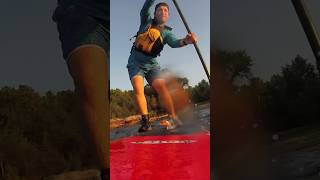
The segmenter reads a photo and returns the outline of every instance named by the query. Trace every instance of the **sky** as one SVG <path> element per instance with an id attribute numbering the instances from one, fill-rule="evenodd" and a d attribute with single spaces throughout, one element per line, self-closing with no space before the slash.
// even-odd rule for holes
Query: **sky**
<path id="1" fill-rule="evenodd" d="M 66 64 L 63 59 L 56 26 L 51 19 L 51 15 L 56 5 L 56 0 L 45 1 L 33 0 L 24 1 L 18 0 L 2 0 L 0 8 L 0 19 L 1 23 L 0 34 L 0 87 L 7 86 L 15 87 L 21 84 L 30 86 L 39 92 L 54 91 L 73 89 L 73 83 L 68 73 Z M 281 66 L 289 62 L 299 53 L 314 64 L 315 60 L 307 40 L 290 0 L 214 0 L 213 33 L 209 34 L 214 38 L 215 46 L 227 49 L 246 49 L 248 53 L 254 60 L 253 72 L 258 76 L 267 79 L 273 74 L 280 72 Z M 131 89 L 126 66 L 131 44 L 129 40 L 137 31 L 139 24 L 139 13 L 144 0 L 111 0 L 111 87 L 116 88 Z M 176 72 L 186 76 L 190 79 L 191 84 L 205 78 L 205 74 L 193 47 L 191 46 L 178 49 L 173 49 L 166 46 L 159 60 L 162 67 L 170 67 Z M 200 47 L 209 68 L 208 46 L 209 40 L 208 36 L 209 32 L 209 0 L 180 0 L 179 4 L 192 30 L 198 34 Z M 171 2 L 163 0 L 171 5 L 171 19 L 169 24 L 174 28 L 173 32 L 179 37 L 184 37 L 186 32 L 181 20 Z M 306 0 L 318 32 L 320 29 L 320 0 Z"/>
<path id="2" fill-rule="evenodd" d="M 7 86 L 16 87 L 19 85 L 26 85 L 30 86 L 37 91 L 44 92 L 49 90 L 56 91 L 69 89 L 73 89 L 72 79 L 68 75 L 67 67 L 63 59 L 55 23 L 51 20 L 51 16 L 56 5 L 56 0 L 45 1 L 31 0 L 26 1 L 16 0 L 2 0 L 0 8 L 0 20 L 1 24 L 0 33 L 1 38 L 0 43 L 0 87 Z"/>
<path id="3" fill-rule="evenodd" d="M 253 74 L 267 81 L 273 74 L 281 72 L 281 67 L 287 64 L 299 54 L 308 59 L 308 62 L 315 64 L 315 58 L 310 47 L 305 34 L 292 4 L 290 0 L 214 0 L 214 24 L 213 29 L 214 46 L 223 49 L 234 50 L 245 49 L 255 62 L 252 68 Z M 320 26 L 320 0 L 306 0 L 307 6 L 314 22 L 319 34 Z"/>
<path id="4" fill-rule="evenodd" d="M 111 38 L 110 57 L 111 61 L 110 68 L 110 84 L 111 88 L 132 89 L 132 86 L 130 82 L 128 72 L 126 67 L 132 44 L 132 42 L 128 40 L 137 33 L 140 23 L 140 11 L 145 1 L 143 0 L 110 0 L 111 9 L 110 13 L 111 21 Z M 163 68 L 168 68 L 178 75 L 189 78 L 189 84 L 193 86 L 203 79 L 207 80 L 205 73 L 193 44 L 182 48 L 170 48 L 167 44 L 158 59 L 159 64 Z M 210 67 L 210 0 L 201 0 L 197 1 L 191 0 L 185 0 L 181 1 L 177 1 L 189 25 L 191 30 L 197 34 L 199 41 L 198 43 L 205 62 L 208 68 Z M 169 4 L 170 10 L 170 17 L 168 25 L 173 28 L 172 32 L 179 38 L 183 38 L 187 35 L 187 31 L 172 1 L 165 1 Z M 156 1 L 155 4 L 156 4 L 162 1 Z M 152 8 L 153 11 L 155 5 Z"/>

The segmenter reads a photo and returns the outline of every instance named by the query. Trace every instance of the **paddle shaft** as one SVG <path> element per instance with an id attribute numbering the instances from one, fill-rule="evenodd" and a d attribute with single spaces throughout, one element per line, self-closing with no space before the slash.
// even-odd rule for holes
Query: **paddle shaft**
<path id="1" fill-rule="evenodd" d="M 308 40 L 316 59 L 316 63 L 318 71 L 320 71 L 320 41 L 317 32 L 316 28 L 312 22 L 311 17 L 307 9 L 307 7 L 304 1 L 305 0 L 292 0 L 293 5 L 295 9 L 300 21 Z"/>
<path id="2" fill-rule="evenodd" d="M 193 44 L 200 59 L 202 65 L 204 69 L 206 74 L 209 81 L 210 83 L 210 75 L 205 63 L 203 59 L 203 57 L 200 51 L 198 44 L 195 41 Z M 181 10 L 176 0 L 173 0 L 173 2 L 183 22 L 189 34 L 190 32 L 191 34 L 191 31 L 189 27 L 188 23 L 187 23 L 185 18 L 181 11 Z"/>

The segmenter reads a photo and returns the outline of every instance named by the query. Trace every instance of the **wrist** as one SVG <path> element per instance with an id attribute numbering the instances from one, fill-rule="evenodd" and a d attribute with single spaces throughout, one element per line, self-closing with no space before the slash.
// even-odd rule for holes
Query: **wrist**
<path id="1" fill-rule="evenodd" d="M 186 39 L 182 39 L 182 45 L 185 46 L 188 44 L 185 40 Z"/>

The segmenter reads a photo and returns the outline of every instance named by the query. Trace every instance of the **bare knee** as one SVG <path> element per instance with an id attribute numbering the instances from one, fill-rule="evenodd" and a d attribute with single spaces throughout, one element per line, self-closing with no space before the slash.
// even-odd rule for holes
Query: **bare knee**
<path id="1" fill-rule="evenodd" d="M 143 77 L 139 76 L 134 76 L 131 81 L 132 81 L 133 89 L 134 87 L 134 92 L 135 96 L 144 96 L 144 86 Z"/>
<path id="2" fill-rule="evenodd" d="M 103 104 L 107 99 L 107 92 L 108 88 L 107 81 L 107 67 L 105 54 L 101 50 L 97 48 L 84 48 L 84 47 L 74 52 L 68 61 L 69 72 L 73 79 L 76 91 L 80 98 L 83 103 L 85 103 L 98 106 L 97 102 Z"/>
<path id="3" fill-rule="evenodd" d="M 154 80 L 153 84 L 152 82 L 152 87 L 159 93 L 161 93 L 167 90 L 167 88 L 164 80 L 160 79 L 158 80 Z"/>
<path id="4" fill-rule="evenodd" d="M 142 89 L 143 90 L 139 89 L 134 89 L 134 93 L 136 97 L 137 95 L 139 97 L 144 96 L 144 90 Z"/>

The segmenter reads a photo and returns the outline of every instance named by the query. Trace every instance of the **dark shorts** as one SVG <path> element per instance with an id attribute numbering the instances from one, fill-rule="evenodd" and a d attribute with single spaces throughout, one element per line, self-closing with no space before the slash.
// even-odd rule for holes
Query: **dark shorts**
<path id="1" fill-rule="evenodd" d="M 127 66 L 127 67 L 129 75 L 130 81 L 134 76 L 139 75 L 145 78 L 149 84 L 150 85 L 152 85 L 152 82 L 156 79 L 157 79 L 161 78 L 160 73 L 161 75 L 160 66 L 158 65 L 156 66 L 146 67 L 143 65 L 138 64 L 134 63 L 131 64 Z"/>
<path id="2" fill-rule="evenodd" d="M 73 52 L 79 48 L 87 46 L 93 46 L 98 47 L 104 50 L 109 55 L 109 38 L 110 40 L 109 25 L 105 21 L 89 15 L 81 9 L 76 6 L 71 4 L 66 7 L 58 6 L 55 11 L 52 18 L 57 24 L 59 35 L 59 40 L 60 38 L 63 53 L 63 57 L 67 60 Z"/>
<path id="3" fill-rule="evenodd" d="M 157 58 L 150 57 L 143 54 L 139 52 L 132 50 L 134 51 L 131 51 L 128 61 L 127 67 L 129 75 L 130 81 L 134 76 L 139 75 L 145 78 L 149 84 L 150 85 L 152 85 L 152 82 L 156 79 L 157 79 L 161 78 L 161 74 L 160 67 L 156 59 Z"/>

